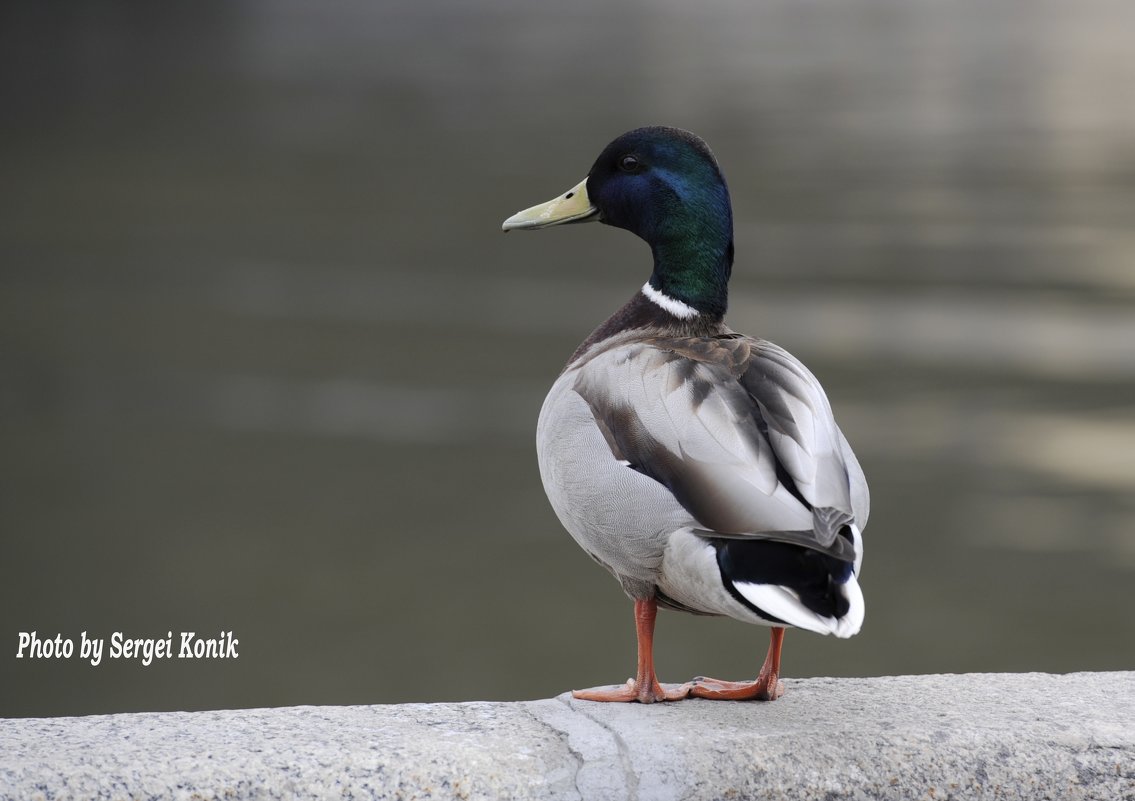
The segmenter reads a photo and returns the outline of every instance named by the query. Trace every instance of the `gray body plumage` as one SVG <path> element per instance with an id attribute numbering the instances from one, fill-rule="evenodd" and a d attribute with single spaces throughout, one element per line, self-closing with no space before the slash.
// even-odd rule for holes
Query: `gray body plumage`
<path id="1" fill-rule="evenodd" d="M 541 410 L 537 434 L 539 467 L 546 492 L 562 524 L 586 552 L 615 575 L 631 598 L 656 598 L 675 608 L 769 625 L 768 615 L 758 614 L 726 585 L 717 561 L 714 538 L 761 539 L 798 545 L 854 565 L 846 593 L 858 595 L 857 619 L 840 621 L 805 610 L 785 587 L 761 588 L 762 598 L 772 598 L 777 620 L 824 633 L 855 634 L 862 620 L 862 600 L 856 580 L 862 557 L 862 532 L 869 514 L 869 497 L 863 471 L 835 422 L 820 383 L 796 358 L 772 343 L 735 334 L 724 327 L 708 336 L 665 336 L 649 329 L 626 331 L 592 344 L 575 356 L 552 387 Z"/>

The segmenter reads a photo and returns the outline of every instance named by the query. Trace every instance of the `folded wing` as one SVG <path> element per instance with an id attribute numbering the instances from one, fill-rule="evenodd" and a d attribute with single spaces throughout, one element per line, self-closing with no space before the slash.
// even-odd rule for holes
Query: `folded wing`
<path id="1" fill-rule="evenodd" d="M 799 361 L 774 344 L 737 335 L 682 339 L 661 338 L 642 340 L 598 354 L 580 371 L 574 388 L 587 402 L 616 459 L 666 486 L 709 536 L 732 538 L 760 538 L 803 546 L 847 562 L 857 560 L 849 526 L 865 526 L 868 500 L 862 473 L 833 418 L 828 401 L 818 381 Z"/>

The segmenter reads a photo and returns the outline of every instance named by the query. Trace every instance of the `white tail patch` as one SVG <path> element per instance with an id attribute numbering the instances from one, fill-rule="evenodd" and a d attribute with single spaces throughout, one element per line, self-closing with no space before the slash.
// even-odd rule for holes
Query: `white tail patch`
<path id="1" fill-rule="evenodd" d="M 803 605 L 795 592 L 785 586 L 742 582 L 733 582 L 733 586 L 749 602 L 764 612 L 783 621 L 791 626 L 825 635 L 833 634 L 841 638 L 847 638 L 859 633 L 865 614 L 865 606 L 862 593 L 854 575 L 841 588 L 850 605 L 847 613 L 839 618 L 818 615 Z"/>

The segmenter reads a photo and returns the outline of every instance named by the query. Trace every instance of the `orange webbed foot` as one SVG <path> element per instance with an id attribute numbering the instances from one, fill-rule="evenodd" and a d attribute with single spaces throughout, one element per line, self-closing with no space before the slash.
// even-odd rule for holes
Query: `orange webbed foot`
<path id="1" fill-rule="evenodd" d="M 644 682 L 641 688 L 635 679 L 628 679 L 625 684 L 615 688 L 601 687 L 571 691 L 574 699 L 602 702 L 632 702 L 649 703 L 680 700 L 689 696 L 693 685 L 689 683 L 678 685 L 663 685 L 657 682 L 648 683 Z"/>
<path id="2" fill-rule="evenodd" d="M 781 697 L 785 691 L 784 683 L 775 677 L 771 679 L 762 677 L 750 682 L 721 680 L 697 676 L 690 684 L 689 696 L 714 700 L 749 700 L 772 701 Z"/>

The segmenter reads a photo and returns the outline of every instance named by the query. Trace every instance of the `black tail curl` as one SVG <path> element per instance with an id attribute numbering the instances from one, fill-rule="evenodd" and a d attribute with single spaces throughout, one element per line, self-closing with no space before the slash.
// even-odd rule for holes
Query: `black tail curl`
<path id="1" fill-rule="evenodd" d="M 756 608 L 735 589 L 733 582 L 778 585 L 794 590 L 805 607 L 821 616 L 839 618 L 847 613 L 850 605 L 840 587 L 852 576 L 852 564 L 808 548 L 781 542 L 756 539 L 722 539 L 713 541 L 723 582 L 737 600 L 772 622 L 779 623 L 783 622 Z M 851 538 L 849 530 L 840 532 L 841 536 Z"/>

